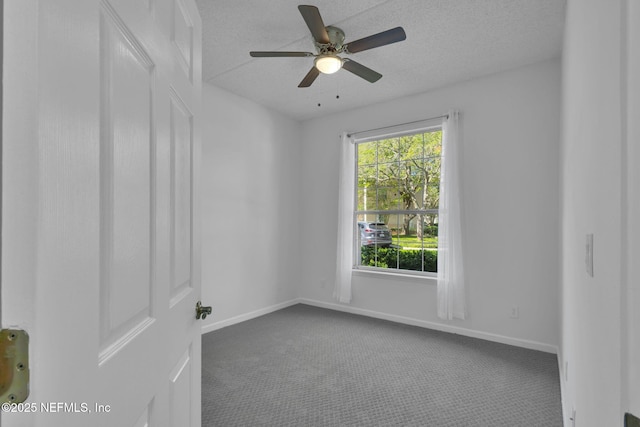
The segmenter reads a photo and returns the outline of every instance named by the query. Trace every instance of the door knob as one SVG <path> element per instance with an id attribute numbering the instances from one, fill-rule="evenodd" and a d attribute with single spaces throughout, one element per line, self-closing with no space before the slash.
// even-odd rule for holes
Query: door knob
<path id="1" fill-rule="evenodd" d="M 212 312 L 212 307 L 210 306 L 202 306 L 201 302 L 199 300 L 196 305 L 196 319 L 205 319 L 208 314 L 209 316 Z"/>

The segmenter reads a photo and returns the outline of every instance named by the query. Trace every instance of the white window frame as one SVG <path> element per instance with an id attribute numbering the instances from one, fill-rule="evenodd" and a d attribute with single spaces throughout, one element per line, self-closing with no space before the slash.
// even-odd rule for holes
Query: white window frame
<path id="1" fill-rule="evenodd" d="M 354 201 L 353 222 L 352 226 L 353 232 L 353 270 L 371 272 L 375 273 L 407 277 L 415 276 L 423 278 L 437 279 L 437 272 L 429 272 L 413 270 L 406 270 L 398 268 L 372 267 L 373 266 L 360 265 L 361 261 L 360 233 L 358 225 L 358 216 L 363 214 L 370 215 L 402 215 L 406 214 L 427 215 L 439 215 L 439 209 L 404 210 L 400 209 L 390 210 L 358 210 L 358 148 L 359 144 L 417 134 L 441 131 L 444 129 L 441 123 L 433 124 L 433 120 L 429 120 L 430 124 L 416 125 L 416 123 L 411 123 L 412 127 L 408 128 L 406 126 L 402 129 L 391 132 L 373 134 L 373 133 L 352 139 L 354 152 L 354 184 L 353 193 Z"/>

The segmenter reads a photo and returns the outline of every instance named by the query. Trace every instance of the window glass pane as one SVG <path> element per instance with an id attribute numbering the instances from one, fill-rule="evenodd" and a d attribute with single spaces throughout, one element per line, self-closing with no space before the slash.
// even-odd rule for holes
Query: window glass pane
<path id="1" fill-rule="evenodd" d="M 378 172 L 376 184 L 377 197 L 375 207 L 370 209 L 381 210 L 393 210 L 399 208 L 399 195 L 397 189 L 398 173 L 396 164 L 392 163 L 387 163 L 378 165 Z"/>
<path id="2" fill-rule="evenodd" d="M 414 197 L 414 206 L 418 209 L 425 209 L 427 193 L 425 190 L 429 183 L 429 176 L 426 167 L 424 158 L 410 160 L 411 161 L 409 166 L 411 171 L 411 179 L 412 193 Z"/>
<path id="3" fill-rule="evenodd" d="M 398 159 L 398 138 L 391 138 L 393 139 L 388 139 L 377 141 L 378 159 L 378 164 L 387 164 L 396 162 Z"/>
<path id="4" fill-rule="evenodd" d="M 375 209 L 377 193 L 376 186 L 376 171 L 375 167 L 368 166 L 358 167 L 358 179 L 357 210 L 370 210 Z"/>
<path id="5" fill-rule="evenodd" d="M 442 136 L 442 131 L 434 131 L 436 132 L 431 132 L 424 134 L 425 148 L 425 156 L 433 156 L 439 159 L 441 156 L 441 150 L 442 146 L 441 142 Z"/>
<path id="6" fill-rule="evenodd" d="M 376 208 L 377 188 L 377 144 L 374 140 L 373 142 L 357 145 L 357 175 L 358 179 L 357 210 L 371 210 Z"/>
<path id="7" fill-rule="evenodd" d="M 396 187 L 394 186 L 386 186 L 378 189 L 378 199 L 377 210 L 395 210 L 400 209 L 400 203 L 401 197 Z"/>
<path id="8" fill-rule="evenodd" d="M 357 148 L 358 165 L 373 165 L 375 170 L 375 166 L 377 163 L 377 141 L 372 142 L 359 144 L 358 143 Z"/>
<path id="9" fill-rule="evenodd" d="M 398 250 L 393 247 L 365 246 L 362 246 L 360 254 L 361 264 L 362 266 L 383 268 L 388 269 L 398 269 Z"/>
<path id="10" fill-rule="evenodd" d="M 427 188 L 427 193 L 426 195 L 424 209 L 438 209 L 439 205 L 439 182 L 435 183 L 431 183 Z"/>
<path id="11" fill-rule="evenodd" d="M 416 214 L 403 214 L 398 216 L 398 220 L 400 224 L 400 236 L 404 245 L 411 239 L 415 239 L 416 235 Z"/>
<path id="12" fill-rule="evenodd" d="M 425 209 L 437 209 L 439 205 L 440 177 L 441 168 L 441 131 L 425 135 L 425 151 L 427 155 L 425 159 L 425 169 L 427 185 L 427 191 Z"/>
<path id="13" fill-rule="evenodd" d="M 438 245 L 438 229 L 437 214 L 430 214 L 425 216 L 423 242 L 423 247 L 431 249 L 437 249 Z"/>
<path id="14" fill-rule="evenodd" d="M 398 156 L 399 160 L 403 160 L 420 159 L 424 157 L 424 141 L 423 134 L 418 134 L 416 135 L 412 135 L 404 136 L 398 139 Z"/>

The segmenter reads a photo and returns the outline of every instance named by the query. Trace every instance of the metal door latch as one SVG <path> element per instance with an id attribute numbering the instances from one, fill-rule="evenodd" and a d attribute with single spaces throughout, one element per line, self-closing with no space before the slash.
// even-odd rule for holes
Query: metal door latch
<path id="1" fill-rule="evenodd" d="M 212 313 L 212 307 L 210 306 L 202 306 L 200 301 L 198 301 L 196 305 L 196 319 L 203 319 L 203 321 L 206 317 Z"/>
<path id="2" fill-rule="evenodd" d="M 14 329 L 2 329 L 0 332 L 0 403 L 19 403 L 23 402 L 27 399 L 29 392 L 29 373 L 28 352 L 29 336 L 25 331 Z"/>

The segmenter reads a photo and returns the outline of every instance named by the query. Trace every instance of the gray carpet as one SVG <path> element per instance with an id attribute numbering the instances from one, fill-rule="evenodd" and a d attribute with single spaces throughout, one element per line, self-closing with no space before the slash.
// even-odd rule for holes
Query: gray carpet
<path id="1" fill-rule="evenodd" d="M 471 338 L 303 305 L 296 305 L 261 317 L 203 335 L 202 386 L 202 426 L 432 426 L 436 427 L 491 426 L 562 426 L 558 369 L 556 355 Z"/>

